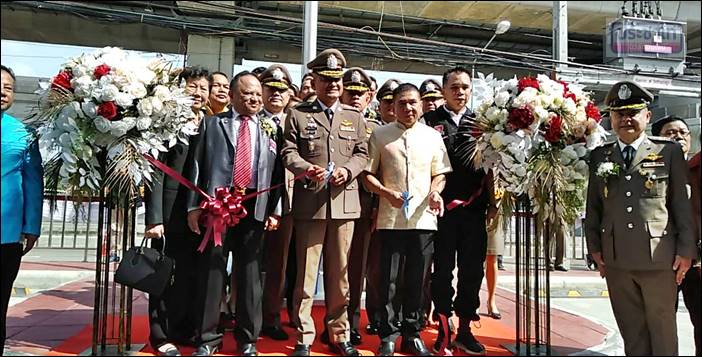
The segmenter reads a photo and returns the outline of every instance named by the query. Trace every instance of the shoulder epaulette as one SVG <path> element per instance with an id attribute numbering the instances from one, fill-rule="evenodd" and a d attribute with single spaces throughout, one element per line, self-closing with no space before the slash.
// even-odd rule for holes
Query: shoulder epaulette
<path id="1" fill-rule="evenodd" d="M 361 112 L 356 108 L 352 106 L 347 105 L 342 103 L 341 106 L 344 110 L 352 110 L 359 113 Z"/>
<path id="2" fill-rule="evenodd" d="M 648 138 L 652 141 L 657 141 L 667 143 L 674 143 L 676 142 L 672 139 L 666 137 L 656 136 L 648 136 Z"/>
<path id="3" fill-rule="evenodd" d="M 379 120 L 375 119 L 366 118 L 366 120 L 368 123 L 372 123 L 377 125 L 379 126 L 384 124 Z"/>

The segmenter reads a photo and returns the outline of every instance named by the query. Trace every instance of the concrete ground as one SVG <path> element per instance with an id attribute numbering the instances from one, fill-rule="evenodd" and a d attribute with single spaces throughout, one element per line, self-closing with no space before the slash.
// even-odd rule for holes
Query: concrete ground
<path id="1" fill-rule="evenodd" d="M 71 261 L 76 255 L 74 251 L 47 250 L 34 250 L 23 263 L 17 280 L 8 315 L 7 330 L 8 342 L 4 355 L 46 354 L 49 350 L 85 327 L 92 319 L 94 263 L 76 263 Z M 551 273 L 552 313 L 552 340 L 555 353 L 562 355 L 623 355 L 623 346 L 606 293 L 605 281 L 595 272 L 590 272 L 574 263 L 569 272 L 555 272 Z M 515 327 L 514 278 L 513 265 L 507 260 L 507 271 L 501 271 L 498 280 L 497 303 L 503 316 L 501 322 L 508 326 Z M 692 327 L 682 299 L 677 315 L 680 355 L 693 355 Z M 146 300 L 144 294 L 135 294 L 135 313 L 145 313 Z M 485 284 L 481 293 L 481 301 L 486 302 Z M 481 307 L 479 313 L 484 314 L 485 307 Z"/>

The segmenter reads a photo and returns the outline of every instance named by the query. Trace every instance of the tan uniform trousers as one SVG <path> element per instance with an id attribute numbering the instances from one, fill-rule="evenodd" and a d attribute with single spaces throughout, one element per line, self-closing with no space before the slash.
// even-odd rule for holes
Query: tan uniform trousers
<path id="1" fill-rule="evenodd" d="M 349 324 L 347 311 L 349 300 L 348 265 L 348 259 L 354 228 L 354 221 L 343 219 L 330 219 L 326 220 L 295 220 L 297 259 L 298 272 L 294 295 L 295 308 L 300 321 L 297 343 L 309 345 L 313 344 L 316 332 L 314 322 L 311 313 L 313 305 L 320 258 L 324 255 L 323 263 L 326 315 L 324 319 L 329 333 L 330 341 L 334 343 L 347 342 L 349 338 Z"/>
<path id="2" fill-rule="evenodd" d="M 292 236 L 293 226 L 293 218 L 291 214 L 281 216 L 279 227 L 276 231 L 265 232 L 265 260 L 264 262 L 266 270 L 263 300 L 263 327 L 270 327 L 280 325 L 280 312 L 283 296 L 283 290 L 285 282 L 285 274 L 287 266 L 289 250 Z M 297 323 L 296 316 L 289 316 L 289 321 Z"/>
<path id="3" fill-rule="evenodd" d="M 606 278 L 612 309 L 624 342 L 625 354 L 631 356 L 678 356 L 678 344 L 675 305 L 677 298 L 677 287 L 675 281 L 675 272 L 671 270 L 625 270 L 606 267 Z"/>

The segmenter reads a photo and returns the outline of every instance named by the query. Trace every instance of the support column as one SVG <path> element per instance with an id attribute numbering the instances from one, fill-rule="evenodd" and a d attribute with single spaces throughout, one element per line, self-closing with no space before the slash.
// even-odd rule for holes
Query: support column
<path id="1" fill-rule="evenodd" d="M 231 37 L 205 36 L 195 35 L 188 35 L 188 41 L 186 61 L 188 66 L 199 65 L 211 71 L 220 71 L 227 74 L 231 78 L 234 66 L 235 52 L 235 38 Z"/>
<path id="2" fill-rule="evenodd" d="M 318 1 L 306 1 L 304 4 L 304 38 L 303 47 L 302 64 L 301 77 L 297 80 L 301 83 L 302 76 L 308 72 L 306 64 L 316 57 L 317 43 Z"/>
<path id="3" fill-rule="evenodd" d="M 567 1 L 553 1 L 553 46 L 553 59 L 556 60 L 566 62 L 568 59 L 568 20 Z M 558 72 L 567 67 L 567 65 L 560 64 L 556 64 L 554 69 Z"/>

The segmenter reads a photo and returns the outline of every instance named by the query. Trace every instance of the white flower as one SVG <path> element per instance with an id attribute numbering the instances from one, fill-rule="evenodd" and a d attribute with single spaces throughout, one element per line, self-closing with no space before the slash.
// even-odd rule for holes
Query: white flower
<path id="1" fill-rule="evenodd" d="M 538 120 L 540 122 L 546 121 L 550 118 L 550 114 L 544 107 L 538 106 L 536 107 L 535 107 L 533 111 L 532 111 L 534 115 Z"/>
<path id="2" fill-rule="evenodd" d="M 576 110 L 576 105 L 574 101 L 570 98 L 566 98 L 562 106 L 562 109 L 564 109 L 566 113 L 571 114 L 575 114 Z"/>
<path id="3" fill-rule="evenodd" d="M 503 108 L 506 106 L 511 97 L 509 93 L 510 92 L 503 91 L 498 93 L 495 97 L 495 103 L 498 107 Z"/>
<path id="4" fill-rule="evenodd" d="M 119 106 L 123 108 L 128 108 L 132 106 L 133 104 L 134 98 L 131 94 L 123 92 L 119 92 L 115 98 L 115 103 Z"/>
<path id="5" fill-rule="evenodd" d="M 532 87 L 528 87 L 523 90 L 513 101 L 512 106 L 516 108 L 523 107 L 529 105 L 533 105 L 538 93 L 536 89 Z"/>
<path id="6" fill-rule="evenodd" d="M 112 122 L 111 122 L 107 119 L 101 116 L 97 116 L 93 121 L 94 124 L 97 130 L 103 133 L 106 133 L 110 131 L 112 127 Z"/>
<path id="7" fill-rule="evenodd" d="M 499 118 L 499 114 L 500 110 L 498 107 L 493 107 L 495 106 L 488 108 L 486 112 L 485 111 L 485 116 L 488 120 L 493 121 L 497 120 Z"/>
<path id="8" fill-rule="evenodd" d="M 101 94 L 101 100 L 104 102 L 114 101 L 119 93 L 119 89 L 114 85 L 113 84 L 110 84 L 103 86 Z M 108 76 L 105 76 L 100 79 L 106 78 Z"/>
<path id="9" fill-rule="evenodd" d="M 146 116 L 140 116 L 136 121 L 136 127 L 139 131 L 143 131 L 148 129 L 151 125 L 152 121 L 150 117 Z"/>
<path id="10" fill-rule="evenodd" d="M 498 131 L 493 134 L 490 139 L 490 143 L 495 149 L 499 149 L 504 145 L 503 140 L 503 139 L 505 135 L 501 132 Z"/>
<path id="11" fill-rule="evenodd" d="M 125 91 L 134 97 L 138 99 L 140 99 L 146 96 L 147 92 L 146 88 L 143 84 L 139 83 L 132 83 L 126 87 Z"/>
<path id="12" fill-rule="evenodd" d="M 171 91 L 165 86 L 163 85 L 159 85 L 154 88 L 154 93 L 153 95 L 161 101 L 164 102 L 170 101 L 172 97 Z"/>
<path id="13" fill-rule="evenodd" d="M 587 177 L 588 171 L 589 170 L 588 165 L 584 160 L 580 160 L 576 163 L 575 168 L 575 170 L 582 175 L 583 175 L 583 178 Z"/>
<path id="14" fill-rule="evenodd" d="M 97 105 L 93 102 L 89 100 L 89 101 L 84 102 L 81 106 L 82 110 L 88 118 L 95 118 L 97 115 Z"/>
<path id="15" fill-rule="evenodd" d="M 151 101 L 149 100 L 143 99 L 145 100 L 140 100 L 137 105 L 137 109 L 141 117 L 142 116 L 151 116 L 153 113 L 153 109 L 154 109 Z"/>
<path id="16" fill-rule="evenodd" d="M 606 178 L 610 176 L 615 176 L 619 174 L 619 170 L 620 168 L 618 164 L 611 162 L 601 162 L 596 171 L 596 175 L 600 177 Z"/>
<path id="17" fill-rule="evenodd" d="M 154 96 L 155 97 L 150 97 L 150 99 L 154 114 L 162 114 L 162 112 L 164 108 L 163 102 L 158 98 Z M 147 98 L 143 99 L 146 100 L 146 99 Z"/>
<path id="18" fill-rule="evenodd" d="M 89 97 L 91 93 L 94 83 L 91 77 L 87 75 L 84 75 L 77 78 L 71 79 L 71 84 L 74 89 L 74 94 L 79 97 Z"/>
<path id="19" fill-rule="evenodd" d="M 124 120 L 122 120 L 118 121 L 112 122 L 112 126 L 109 133 L 115 137 L 120 137 L 126 135 L 128 130 L 130 129 L 130 124 L 135 124 L 135 120 L 131 123 Z"/>

